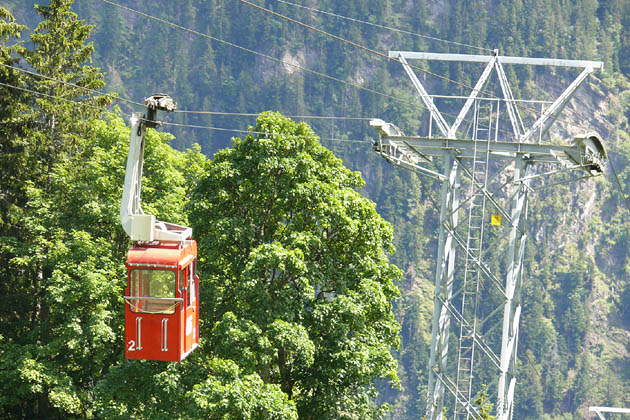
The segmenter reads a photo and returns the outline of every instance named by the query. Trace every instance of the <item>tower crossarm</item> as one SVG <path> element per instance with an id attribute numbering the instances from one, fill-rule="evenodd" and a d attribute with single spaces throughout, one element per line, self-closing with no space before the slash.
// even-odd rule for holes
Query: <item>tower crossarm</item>
<path id="1" fill-rule="evenodd" d="M 431 115 L 443 137 L 454 138 L 460 125 L 465 118 L 472 104 L 476 99 L 488 80 L 492 69 L 495 68 L 503 96 L 501 100 L 505 104 L 511 125 L 514 138 L 519 142 L 530 142 L 536 133 L 540 139 L 546 133 L 578 89 L 590 74 L 596 70 L 603 70 L 603 62 L 599 61 L 520 57 L 508 56 L 499 56 L 497 49 L 490 55 L 474 55 L 401 51 L 389 51 L 389 57 L 400 62 Z M 486 67 L 476 83 L 456 118 L 455 122 L 450 126 L 434 103 L 433 99 L 414 72 L 407 60 L 423 60 L 448 61 L 464 63 L 485 63 Z M 525 124 L 517 105 L 507 76 L 503 68 L 505 64 L 513 65 L 546 66 L 577 68 L 584 69 L 575 79 L 545 111 L 541 110 L 541 116 L 528 128 Z M 498 119 L 498 108 L 496 111 Z"/>
<path id="2" fill-rule="evenodd" d="M 511 56 L 501 56 L 501 64 L 508 64 L 536 65 L 583 68 L 590 67 L 594 69 L 603 70 L 604 66 L 603 62 L 599 61 L 577 60 L 542 58 L 519 57 Z M 439 53 L 400 51 L 390 51 L 388 56 L 392 58 L 403 57 L 407 59 L 433 60 L 444 61 L 470 62 L 485 63 L 491 61 L 493 56 L 487 55 L 473 55 L 461 54 Z"/>
<path id="3" fill-rule="evenodd" d="M 417 158 L 413 164 L 419 165 L 422 161 L 427 162 L 429 157 L 442 157 L 455 150 L 458 159 L 472 159 L 476 142 L 478 147 L 489 147 L 489 159 L 500 160 L 512 160 L 518 155 L 528 155 L 533 163 L 540 162 L 557 163 L 565 167 L 572 162 L 582 167 L 592 175 L 596 175 L 603 172 L 607 157 L 600 138 L 595 132 L 575 137 L 573 145 L 559 145 L 547 143 L 537 144 L 531 143 L 491 141 L 480 139 L 475 140 L 467 139 L 430 138 L 426 137 L 396 135 L 380 136 L 380 141 L 385 145 L 391 144 L 404 145 L 404 152 L 406 156 L 422 156 L 423 160 Z M 381 154 L 387 152 L 382 148 Z"/>
<path id="4" fill-rule="evenodd" d="M 549 129 L 551 125 L 556 119 L 564 107 L 574 95 L 577 89 L 594 70 L 593 67 L 586 67 L 577 77 L 542 115 L 538 118 L 527 132 L 522 136 L 521 141 L 525 142 L 529 141 L 538 130 L 540 130 L 540 135 L 544 135 Z"/>
<path id="5" fill-rule="evenodd" d="M 407 145 L 405 141 L 400 141 L 396 138 L 405 136 L 395 125 L 379 119 L 371 119 L 370 125 L 378 130 L 379 134 L 379 141 L 373 145 L 373 150 L 385 158 L 391 163 L 409 170 L 421 172 L 439 180 L 443 180 L 445 176 L 421 165 L 423 163 L 432 163 L 432 158 L 417 151 Z"/>
<path id="6" fill-rule="evenodd" d="M 451 128 L 435 105 L 432 99 L 412 69 L 403 55 L 398 56 L 400 57 L 396 57 L 400 62 L 402 64 L 405 71 L 410 78 L 421 99 L 429 110 L 443 136 L 447 136 Z"/>
<path id="7" fill-rule="evenodd" d="M 605 420 L 605 418 L 602 413 L 625 414 L 630 414 L 630 408 L 624 408 L 604 407 L 593 407 L 593 406 L 588 408 L 590 412 L 595 412 L 598 416 L 600 419 Z"/>

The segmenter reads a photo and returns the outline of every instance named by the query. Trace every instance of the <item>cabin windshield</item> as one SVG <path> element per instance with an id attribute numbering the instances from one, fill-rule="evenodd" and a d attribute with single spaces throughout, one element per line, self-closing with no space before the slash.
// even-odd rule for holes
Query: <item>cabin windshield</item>
<path id="1" fill-rule="evenodd" d="M 176 298 L 176 272 L 167 270 L 135 269 L 130 272 L 130 297 L 129 301 L 132 312 L 173 314 L 174 313 L 177 302 L 171 299 Z"/>

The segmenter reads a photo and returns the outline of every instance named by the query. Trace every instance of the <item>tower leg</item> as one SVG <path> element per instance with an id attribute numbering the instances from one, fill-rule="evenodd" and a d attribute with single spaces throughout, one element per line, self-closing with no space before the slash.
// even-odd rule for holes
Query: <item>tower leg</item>
<path id="1" fill-rule="evenodd" d="M 526 180 L 514 186 L 516 187 L 512 196 L 511 225 L 508 245 L 507 262 L 508 267 L 505 284 L 506 298 L 504 309 L 500 361 L 500 374 L 498 383 L 497 414 L 497 420 L 511 420 L 513 411 L 513 401 L 516 378 L 516 363 L 521 304 L 522 268 L 526 241 L 525 224 L 527 213 L 527 201 L 528 181 Z M 527 176 L 528 163 L 524 156 L 518 154 L 515 163 L 514 179 L 519 179 Z"/>
<path id="2" fill-rule="evenodd" d="M 450 321 L 450 313 L 447 308 L 452 296 L 454 275 L 456 246 L 453 235 L 458 223 L 457 209 L 459 204 L 460 163 L 450 154 L 445 160 L 444 176 L 446 177 L 442 185 L 438 247 L 436 270 L 434 305 L 432 325 L 432 335 L 429 365 L 429 383 L 427 395 L 426 420 L 442 420 L 443 416 L 444 396 L 444 385 L 439 376 L 446 372 Z"/>

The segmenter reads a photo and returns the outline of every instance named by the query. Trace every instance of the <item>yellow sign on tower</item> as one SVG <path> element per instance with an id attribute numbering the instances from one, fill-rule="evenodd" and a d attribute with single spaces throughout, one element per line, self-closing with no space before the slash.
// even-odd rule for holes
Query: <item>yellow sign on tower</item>
<path id="1" fill-rule="evenodd" d="M 491 217 L 491 225 L 496 226 L 500 226 L 501 224 L 501 215 L 499 214 L 492 214 Z"/>

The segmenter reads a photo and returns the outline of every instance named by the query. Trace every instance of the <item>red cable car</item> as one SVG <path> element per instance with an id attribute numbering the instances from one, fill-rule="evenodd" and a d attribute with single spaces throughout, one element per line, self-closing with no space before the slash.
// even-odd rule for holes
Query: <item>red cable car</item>
<path id="1" fill-rule="evenodd" d="M 136 113 L 131 117 L 131 133 L 120 214 L 123 229 L 136 244 L 128 252 L 127 260 L 128 280 L 125 292 L 125 358 L 132 359 L 170 361 L 181 361 L 197 347 L 199 342 L 199 280 L 196 273 L 197 261 L 197 244 L 192 238 L 192 228 L 169 223 L 157 221 L 153 215 L 147 215 L 142 211 L 140 197 L 145 135 L 147 127 L 154 127 L 158 124 L 155 120 L 157 110 L 173 111 L 176 105 L 169 96 L 163 95 L 154 95 L 145 101 L 148 114 Z"/>
<path id="2" fill-rule="evenodd" d="M 126 344 L 125 355 L 126 359 L 135 359 L 173 361 L 181 361 L 198 346 L 199 338 L 198 323 L 199 317 L 198 278 L 196 274 L 196 264 L 197 246 L 195 241 L 190 240 L 183 243 L 173 242 L 141 243 L 129 250 L 126 264 L 128 272 L 128 285 L 125 295 L 125 340 Z"/>

